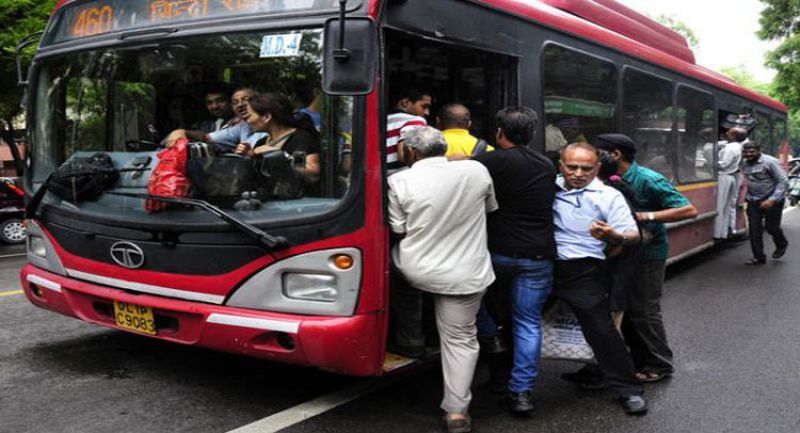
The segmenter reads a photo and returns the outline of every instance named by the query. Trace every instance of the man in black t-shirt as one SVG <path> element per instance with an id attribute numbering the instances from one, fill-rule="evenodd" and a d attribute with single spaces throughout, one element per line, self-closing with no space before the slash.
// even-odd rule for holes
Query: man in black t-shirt
<path id="1" fill-rule="evenodd" d="M 542 309 L 553 288 L 553 261 L 557 255 L 554 234 L 553 210 L 556 170 L 546 157 L 526 147 L 533 137 L 538 121 L 536 111 L 526 107 L 508 107 L 497 113 L 496 151 L 479 154 L 473 158 L 486 166 L 493 178 L 499 209 L 488 216 L 488 241 L 497 280 L 493 289 L 501 298 L 505 292 L 510 296 L 514 348 L 513 361 L 506 401 L 508 409 L 516 414 L 527 415 L 533 410 L 532 393 L 538 370 L 541 342 L 540 326 Z M 510 323 L 504 329 L 511 329 Z"/>

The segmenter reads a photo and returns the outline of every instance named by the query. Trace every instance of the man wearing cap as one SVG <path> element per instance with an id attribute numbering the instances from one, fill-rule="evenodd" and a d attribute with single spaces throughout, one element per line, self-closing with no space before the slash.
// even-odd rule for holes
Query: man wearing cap
<path id="1" fill-rule="evenodd" d="M 622 134 L 602 134 L 597 137 L 593 143 L 597 148 L 608 151 L 618 164 L 617 172 L 635 191 L 637 202 L 636 217 L 652 236 L 652 240 L 643 248 L 642 259 L 635 290 L 630 293 L 628 308 L 623 320 L 622 331 L 637 370 L 637 377 L 644 382 L 655 382 L 673 374 L 673 354 L 668 344 L 664 328 L 660 302 L 669 248 L 665 223 L 690 219 L 697 216 L 697 210 L 663 175 L 635 163 L 636 144 L 627 136 Z"/>
<path id="2" fill-rule="evenodd" d="M 763 231 L 766 230 L 773 238 L 776 248 L 772 256 L 775 259 L 781 258 L 785 253 L 788 246 L 788 241 L 780 227 L 785 198 L 788 187 L 788 178 L 778 159 L 761 153 L 760 147 L 757 143 L 750 142 L 743 144 L 743 155 L 745 162 L 741 167 L 748 180 L 747 197 L 746 195 L 749 232 L 753 258 L 744 263 L 751 265 L 759 265 L 767 262 L 763 247 Z"/>

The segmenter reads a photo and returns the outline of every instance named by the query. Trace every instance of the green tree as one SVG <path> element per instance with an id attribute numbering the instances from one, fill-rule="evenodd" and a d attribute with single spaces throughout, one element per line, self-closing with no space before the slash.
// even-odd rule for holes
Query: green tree
<path id="1" fill-rule="evenodd" d="M 671 16 L 661 15 L 654 19 L 660 23 L 683 35 L 692 49 L 696 49 L 699 45 L 699 39 L 693 29 L 691 28 L 683 22 Z"/>
<path id="2" fill-rule="evenodd" d="M 748 71 L 744 65 L 739 65 L 735 66 L 731 66 L 723 67 L 720 72 L 734 80 L 738 84 L 764 95 L 772 96 L 774 94 L 773 83 L 767 83 L 759 81 Z"/>
<path id="3" fill-rule="evenodd" d="M 780 100 L 790 108 L 789 124 L 789 135 L 792 146 L 795 151 L 800 147 L 800 19 L 800 0 L 760 0 L 765 6 L 760 19 L 761 28 L 757 35 L 765 40 L 774 40 L 780 43 L 778 47 L 767 54 L 766 65 L 777 71 L 773 83 L 771 95 Z"/>
<path id="4" fill-rule="evenodd" d="M 43 30 L 57 0 L 0 0 L 0 20 L 3 24 L 3 29 L 0 33 L 0 132 L 5 138 L 13 129 L 13 119 L 21 113 L 20 105 L 22 93 L 17 85 L 16 58 L 15 48 L 18 42 L 26 36 L 32 33 Z M 32 52 L 28 52 L 29 57 Z"/>

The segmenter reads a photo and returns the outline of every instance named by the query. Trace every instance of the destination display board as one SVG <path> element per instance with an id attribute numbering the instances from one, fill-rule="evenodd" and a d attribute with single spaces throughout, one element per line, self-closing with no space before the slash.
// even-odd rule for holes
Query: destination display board
<path id="1" fill-rule="evenodd" d="M 134 29 L 172 24 L 184 21 L 255 14 L 274 14 L 309 11 L 335 10 L 338 6 L 338 0 L 97 0 L 71 3 L 61 9 L 55 26 L 47 42 L 51 44 L 79 38 Z M 350 10 L 359 5 L 361 0 L 350 0 L 347 5 Z"/>

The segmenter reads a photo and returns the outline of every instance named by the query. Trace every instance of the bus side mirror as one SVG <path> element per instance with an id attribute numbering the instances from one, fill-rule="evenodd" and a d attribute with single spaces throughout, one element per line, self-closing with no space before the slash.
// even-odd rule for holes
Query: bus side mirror
<path id="1" fill-rule="evenodd" d="M 331 18 L 325 23 L 323 57 L 323 89 L 327 94 L 346 96 L 363 95 L 372 92 L 376 77 L 376 59 L 377 27 L 374 21 L 368 17 L 349 17 L 344 20 L 344 27 L 339 18 Z"/>

